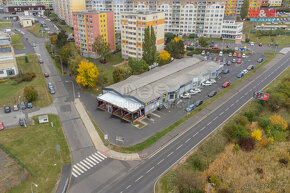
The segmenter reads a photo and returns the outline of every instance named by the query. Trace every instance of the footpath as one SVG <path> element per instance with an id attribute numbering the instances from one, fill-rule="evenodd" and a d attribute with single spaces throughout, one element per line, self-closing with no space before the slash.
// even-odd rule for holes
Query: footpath
<path id="1" fill-rule="evenodd" d="M 198 123 L 202 120 L 209 114 L 213 112 L 236 94 L 245 87 L 260 76 L 266 71 L 282 59 L 286 53 L 281 52 L 284 54 L 277 54 L 276 57 L 269 62 L 264 66 L 256 71 L 253 75 L 248 78 L 234 88 L 230 90 L 220 98 L 216 100 L 210 105 L 199 112 L 194 116 L 170 132 L 155 143 L 149 147 L 138 153 L 128 154 L 117 152 L 110 149 L 102 143 L 103 142 L 93 124 L 84 106 L 78 97 L 75 101 L 76 108 L 79 113 L 82 120 L 89 134 L 96 149 L 104 154 L 109 157 L 114 159 L 130 161 L 135 160 L 139 160 L 148 158 L 153 155 L 166 146 L 178 137 Z"/>

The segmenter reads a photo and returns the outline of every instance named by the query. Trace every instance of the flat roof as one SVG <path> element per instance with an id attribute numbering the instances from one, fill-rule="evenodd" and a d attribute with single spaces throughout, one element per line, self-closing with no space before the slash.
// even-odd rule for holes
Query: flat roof
<path id="1" fill-rule="evenodd" d="M 134 112 L 144 105 L 132 99 L 121 96 L 116 93 L 111 93 L 109 92 L 97 97 L 99 98 L 98 99 L 105 101 L 121 108 L 127 110 L 131 112 Z"/>
<path id="2" fill-rule="evenodd" d="M 120 14 L 124 14 L 139 15 L 149 15 L 159 13 L 164 13 L 159 11 L 155 11 L 141 10 L 137 10 L 139 11 L 125 12 L 124 12 Z"/>
<path id="3" fill-rule="evenodd" d="M 6 45 L 10 45 L 11 44 L 9 40 L 5 39 L 1 39 L 1 36 L 0 38 L 0 44 L 1 46 Z"/>
<path id="4" fill-rule="evenodd" d="M 136 98 L 145 103 L 149 102 L 161 96 L 166 93 L 177 89 L 183 85 L 202 75 L 210 72 L 210 70 L 217 70 L 221 66 L 217 63 L 212 61 L 202 61 L 199 59 L 193 57 L 189 57 L 174 61 L 168 64 L 154 69 L 139 75 L 134 75 L 125 80 L 107 87 L 116 91 L 123 95 L 127 95 L 132 96 Z"/>
<path id="5" fill-rule="evenodd" d="M 105 13 L 109 13 L 114 11 L 101 11 L 97 10 L 99 11 L 95 10 L 89 11 L 85 10 L 87 11 L 74 11 L 71 13 L 85 14 L 94 14 Z"/>

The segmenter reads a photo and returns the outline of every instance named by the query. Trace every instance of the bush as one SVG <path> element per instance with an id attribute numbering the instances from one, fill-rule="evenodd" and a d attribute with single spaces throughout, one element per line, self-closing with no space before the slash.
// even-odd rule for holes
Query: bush
<path id="1" fill-rule="evenodd" d="M 271 136 L 273 136 L 274 140 L 280 142 L 286 141 L 286 139 L 288 135 L 288 130 L 287 132 L 274 129 L 271 131 Z M 275 128 L 274 126 L 273 128 Z"/>
<path id="2" fill-rule="evenodd" d="M 192 166 L 194 169 L 202 171 L 205 169 L 205 166 L 202 161 L 200 157 L 196 156 L 192 156 L 194 157 L 190 157 L 189 162 L 191 167 Z"/>
<path id="3" fill-rule="evenodd" d="M 194 48 L 194 47 L 189 46 L 188 45 L 186 49 L 190 51 L 196 50 Z"/>
<path id="4" fill-rule="evenodd" d="M 224 136 L 230 141 L 232 141 L 233 133 L 234 132 L 235 124 L 233 122 L 229 122 L 231 123 L 228 123 L 224 126 L 223 131 L 223 136 Z"/>
<path id="5" fill-rule="evenodd" d="M 36 90 L 32 87 L 25 87 L 24 90 L 24 95 L 27 100 L 27 101 L 31 102 L 36 100 L 38 96 L 38 94 L 37 90 Z"/>
<path id="6" fill-rule="evenodd" d="M 193 51 L 189 52 L 188 51 L 187 56 L 193 56 L 193 52 L 191 52 Z"/>
<path id="7" fill-rule="evenodd" d="M 255 140 L 251 138 L 242 138 L 240 139 L 239 140 L 239 146 L 243 149 L 241 150 L 248 151 L 254 150 L 255 146 Z"/>
<path id="8" fill-rule="evenodd" d="M 234 151 L 236 151 L 236 152 L 240 150 L 240 146 L 237 144 L 235 144 L 234 147 Z"/>
<path id="9" fill-rule="evenodd" d="M 244 126 L 247 126 L 245 125 L 249 123 L 249 122 L 247 118 L 248 117 L 242 116 L 240 116 L 235 119 L 236 124 Z"/>
<path id="10" fill-rule="evenodd" d="M 211 175 L 213 176 L 209 176 L 209 178 L 208 178 L 210 183 L 214 183 L 216 187 L 219 187 L 220 186 L 220 182 L 219 178 L 215 175 Z"/>
<path id="11" fill-rule="evenodd" d="M 288 161 L 286 159 L 282 158 L 280 160 L 279 158 L 279 163 L 286 165 L 288 164 Z"/>
<path id="12" fill-rule="evenodd" d="M 234 130 L 232 136 L 232 137 L 236 139 L 247 138 L 250 136 L 248 132 L 246 127 L 242 125 L 236 125 L 234 126 Z"/>
<path id="13" fill-rule="evenodd" d="M 260 117 L 260 119 L 258 121 L 259 126 L 263 128 L 264 130 L 270 126 L 272 125 L 270 121 L 267 117 L 263 116 L 264 117 Z"/>
<path id="14" fill-rule="evenodd" d="M 244 116 L 247 117 L 247 118 L 249 122 L 253 122 L 255 120 L 255 116 L 256 112 L 252 110 L 247 110 L 249 111 L 244 112 Z"/>

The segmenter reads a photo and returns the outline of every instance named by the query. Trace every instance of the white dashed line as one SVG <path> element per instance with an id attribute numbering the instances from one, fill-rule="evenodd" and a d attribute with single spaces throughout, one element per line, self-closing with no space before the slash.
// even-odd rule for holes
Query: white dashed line
<path id="1" fill-rule="evenodd" d="M 200 132 L 198 132 L 194 134 L 193 137 L 194 137 Z"/>
<path id="2" fill-rule="evenodd" d="M 166 156 L 168 157 L 174 153 L 175 152 L 171 152 L 171 153 Z"/>
<path id="3" fill-rule="evenodd" d="M 160 160 L 157 164 L 158 165 L 164 161 L 164 159 Z"/>
<path id="4" fill-rule="evenodd" d="M 206 125 L 209 126 L 210 125 L 212 121 L 211 121 Z"/>
<path id="5" fill-rule="evenodd" d="M 231 104 L 230 107 L 231 107 L 235 104 Z"/>
<path id="6" fill-rule="evenodd" d="M 219 117 L 216 117 L 212 120 L 214 121 Z"/>
<path id="7" fill-rule="evenodd" d="M 241 96 L 240 99 L 241 99 L 245 96 Z"/>
<path id="8" fill-rule="evenodd" d="M 180 145 L 180 146 L 176 148 L 176 150 L 180 149 L 183 145 Z"/>
<path id="9" fill-rule="evenodd" d="M 238 103 L 239 101 L 240 100 L 236 100 L 235 103 Z"/>
<path id="10" fill-rule="evenodd" d="M 141 176 L 137 179 L 134 181 L 136 182 L 140 180 L 143 176 L 144 175 Z"/>
<path id="11" fill-rule="evenodd" d="M 185 142 L 186 144 L 189 140 L 190 141 L 191 138 L 187 139 Z"/>
<path id="12" fill-rule="evenodd" d="M 201 131 L 205 129 L 207 127 L 204 126 L 201 130 Z"/>
<path id="13" fill-rule="evenodd" d="M 146 174 L 150 172 L 150 171 L 154 169 L 154 165 L 153 167 L 149 169 L 146 173 Z"/>
<path id="14" fill-rule="evenodd" d="M 226 109 L 224 110 L 227 111 L 230 109 L 228 108 Z"/>
<path id="15" fill-rule="evenodd" d="M 220 116 L 225 112 L 222 112 L 218 115 Z"/>
<path id="16" fill-rule="evenodd" d="M 131 187 L 131 185 L 129 185 L 125 188 L 127 189 Z"/>

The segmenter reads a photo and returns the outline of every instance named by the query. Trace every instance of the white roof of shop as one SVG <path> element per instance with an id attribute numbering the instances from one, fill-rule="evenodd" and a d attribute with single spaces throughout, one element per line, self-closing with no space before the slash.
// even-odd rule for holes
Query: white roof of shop
<path id="1" fill-rule="evenodd" d="M 113 106 L 118 106 L 120 108 L 127 110 L 131 112 L 133 112 L 137 110 L 144 105 L 130 98 L 127 98 L 114 93 L 109 92 L 97 97 L 99 98 L 98 99 L 105 101 L 108 103 L 115 105 Z"/>

